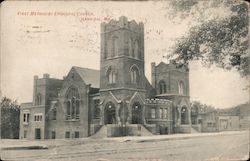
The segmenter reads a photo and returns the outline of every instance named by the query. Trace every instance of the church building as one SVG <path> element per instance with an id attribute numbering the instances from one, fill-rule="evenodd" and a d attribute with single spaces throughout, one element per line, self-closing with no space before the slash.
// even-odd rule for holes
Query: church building
<path id="1" fill-rule="evenodd" d="M 20 121 L 20 138 L 35 139 L 54 139 L 71 138 L 94 137 L 135 136 L 154 135 L 180 133 L 191 133 L 191 124 L 189 88 L 189 73 L 187 68 L 178 68 L 172 63 L 166 64 L 162 62 L 159 64 L 151 63 L 151 75 L 152 79 L 151 84 L 145 76 L 144 43 L 144 24 L 133 21 L 128 21 L 126 17 L 122 16 L 118 21 L 112 19 L 110 22 L 101 24 L 101 35 L 100 70 L 91 69 L 73 66 L 68 73 L 63 79 L 50 78 L 49 74 L 44 74 L 42 78 L 34 75 L 33 92 L 33 101 L 28 103 L 21 104 Z"/>

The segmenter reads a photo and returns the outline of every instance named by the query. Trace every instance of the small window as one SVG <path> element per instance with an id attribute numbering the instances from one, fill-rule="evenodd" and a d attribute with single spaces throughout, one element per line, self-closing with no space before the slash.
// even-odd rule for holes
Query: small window
<path id="1" fill-rule="evenodd" d="M 79 131 L 75 131 L 75 138 L 79 138 Z"/>
<path id="2" fill-rule="evenodd" d="M 54 131 L 52 131 L 51 135 L 51 139 L 56 139 L 56 132 Z"/>
<path id="3" fill-rule="evenodd" d="M 65 136 L 65 138 L 70 138 L 70 132 L 68 131 L 66 131 Z"/>
<path id="4" fill-rule="evenodd" d="M 34 121 L 36 121 L 39 122 L 37 121 L 41 122 L 42 120 L 42 114 L 35 114 L 34 117 Z"/>
<path id="5" fill-rule="evenodd" d="M 26 113 L 24 113 L 23 118 L 23 122 L 26 122 Z"/>
<path id="6" fill-rule="evenodd" d="M 151 118 L 155 118 L 156 116 L 156 110 L 157 109 L 153 108 L 151 110 Z"/>
<path id="7" fill-rule="evenodd" d="M 23 122 L 27 124 L 28 122 L 29 124 L 30 113 L 26 112 L 24 112 L 23 117 Z"/>
<path id="8" fill-rule="evenodd" d="M 28 112 L 26 116 L 27 116 L 27 123 L 29 123 L 29 119 L 30 115 Z"/>

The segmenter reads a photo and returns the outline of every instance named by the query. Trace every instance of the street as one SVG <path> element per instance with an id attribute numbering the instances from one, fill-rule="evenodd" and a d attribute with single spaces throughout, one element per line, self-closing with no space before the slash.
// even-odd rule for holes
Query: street
<path id="1" fill-rule="evenodd" d="M 45 144 L 49 149 L 23 150 L 22 149 L 16 150 L 1 150 L 1 160 L 77 160 L 89 161 L 93 160 L 106 161 L 121 160 L 138 161 L 142 160 L 151 161 L 159 161 L 188 160 L 192 161 L 209 160 L 213 161 L 218 160 L 245 160 L 248 158 L 249 150 L 249 132 L 247 131 L 236 132 L 227 132 L 214 134 L 195 136 L 180 134 L 168 136 L 152 136 L 144 138 L 138 137 L 109 138 L 103 139 L 83 139 L 75 140 L 35 141 L 30 143 Z"/>

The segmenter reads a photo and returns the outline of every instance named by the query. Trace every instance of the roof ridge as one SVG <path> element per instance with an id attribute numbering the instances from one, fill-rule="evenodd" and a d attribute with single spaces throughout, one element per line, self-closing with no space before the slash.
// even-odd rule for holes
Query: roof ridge
<path id="1" fill-rule="evenodd" d="M 72 66 L 72 68 L 77 68 L 86 69 L 99 71 L 101 70 L 89 68 L 77 66 Z"/>

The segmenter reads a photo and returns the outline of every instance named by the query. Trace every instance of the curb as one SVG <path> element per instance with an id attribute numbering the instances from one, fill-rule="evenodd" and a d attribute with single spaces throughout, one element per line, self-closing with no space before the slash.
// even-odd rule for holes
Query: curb
<path id="1" fill-rule="evenodd" d="M 43 146 L 25 146 L 11 147 L 6 147 L 0 149 L 2 150 L 27 150 L 42 149 L 47 149 L 49 148 L 45 145 L 41 145 Z"/>

